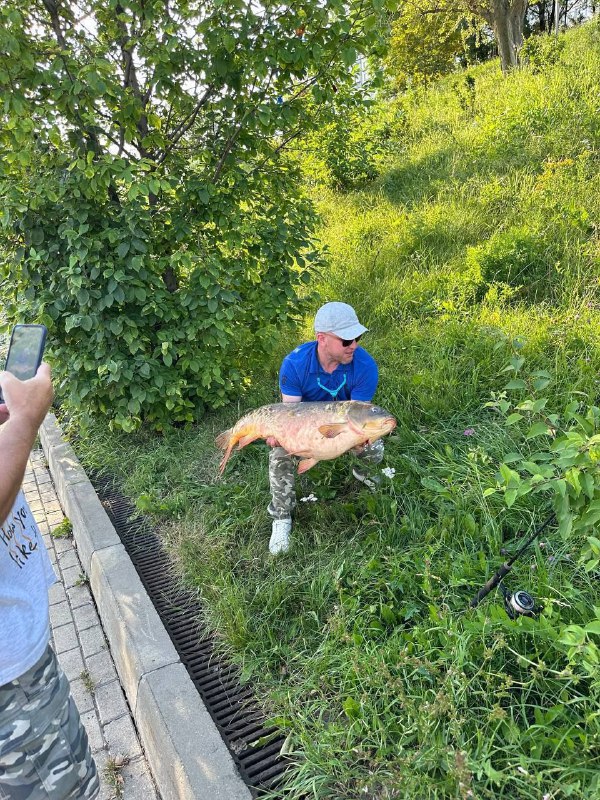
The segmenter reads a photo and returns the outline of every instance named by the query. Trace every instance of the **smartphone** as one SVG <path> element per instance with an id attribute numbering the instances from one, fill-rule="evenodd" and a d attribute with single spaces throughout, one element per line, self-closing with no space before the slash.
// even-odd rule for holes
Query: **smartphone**
<path id="1" fill-rule="evenodd" d="M 13 329 L 5 365 L 5 371 L 9 372 L 21 380 L 25 380 L 34 377 L 42 360 L 47 334 L 47 326 L 34 324 L 16 324 Z M 2 399 L 2 395 L 0 390 L 0 402 Z"/>

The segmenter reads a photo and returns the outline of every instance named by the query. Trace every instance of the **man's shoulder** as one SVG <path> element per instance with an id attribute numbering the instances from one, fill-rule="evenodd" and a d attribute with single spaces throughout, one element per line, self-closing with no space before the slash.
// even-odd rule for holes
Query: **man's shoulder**
<path id="1" fill-rule="evenodd" d="M 297 366 L 306 363 L 311 357 L 316 343 L 311 341 L 299 345 L 284 358 L 283 365 L 290 365 Z"/>
<path id="2" fill-rule="evenodd" d="M 377 369 L 377 364 L 374 358 L 365 350 L 361 346 L 355 350 L 353 361 L 355 369 L 364 370 L 370 370 Z"/>

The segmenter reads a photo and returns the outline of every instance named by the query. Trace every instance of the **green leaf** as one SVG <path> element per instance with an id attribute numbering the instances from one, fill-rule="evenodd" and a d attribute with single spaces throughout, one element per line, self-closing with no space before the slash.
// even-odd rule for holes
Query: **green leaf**
<path id="1" fill-rule="evenodd" d="M 591 633 L 595 634 L 600 635 L 600 620 L 593 620 L 585 625 L 585 629 L 586 633 Z"/>
<path id="2" fill-rule="evenodd" d="M 545 422 L 538 422 L 531 426 L 529 430 L 526 435 L 526 439 L 535 438 L 542 435 L 546 435 L 550 434 L 550 430 Z"/>
<path id="3" fill-rule="evenodd" d="M 515 424 L 519 421 L 524 418 L 523 415 L 517 413 L 513 413 L 506 418 L 505 424 L 507 427 Z"/>
<path id="4" fill-rule="evenodd" d="M 533 388 L 537 391 L 541 391 L 547 387 L 551 382 L 551 378 L 537 378 L 532 381 Z"/>
<path id="5" fill-rule="evenodd" d="M 343 709 L 346 715 L 351 719 L 358 719 L 361 715 L 361 704 L 351 697 L 347 697 L 343 702 Z"/>
<path id="6" fill-rule="evenodd" d="M 517 378 L 510 381 L 504 386 L 505 390 L 522 389 L 528 388 L 525 381 Z"/>
<path id="7" fill-rule="evenodd" d="M 236 41 L 233 35 L 229 32 L 225 32 L 223 36 L 223 42 L 224 46 L 228 53 L 233 53 L 235 47 Z"/>
<path id="8" fill-rule="evenodd" d="M 597 537 L 593 536 L 587 536 L 587 540 L 593 553 L 598 556 L 600 556 L 600 541 Z"/>
<path id="9" fill-rule="evenodd" d="M 357 56 L 356 50 L 353 47 L 349 47 L 342 50 L 342 58 L 344 62 L 347 66 L 352 66 L 356 62 Z"/>
<path id="10" fill-rule="evenodd" d="M 583 490 L 585 494 L 590 500 L 593 499 L 595 491 L 595 484 L 593 476 L 587 472 L 583 472 L 581 475 L 581 483 Z"/>
<path id="11" fill-rule="evenodd" d="M 428 477 L 424 477 L 421 479 L 421 483 L 424 488 L 430 489 L 439 493 L 447 492 L 447 487 L 446 487 L 438 481 L 432 478 Z"/>

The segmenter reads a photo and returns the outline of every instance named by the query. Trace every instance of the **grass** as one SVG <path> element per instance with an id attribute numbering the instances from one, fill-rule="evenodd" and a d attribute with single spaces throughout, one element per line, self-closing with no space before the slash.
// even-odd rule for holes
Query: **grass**
<path id="1" fill-rule="evenodd" d="M 278 360 L 297 340 L 292 331 L 237 405 L 206 417 L 202 425 L 157 436 L 143 431 L 130 436 L 110 433 L 101 420 L 80 434 L 78 450 L 87 465 L 114 473 L 142 512 L 152 515 L 179 559 L 182 571 L 204 600 L 206 616 L 222 647 L 254 683 L 269 715 L 287 732 L 286 749 L 295 763 L 290 780 L 274 797 L 436 800 L 511 798 L 515 800 L 593 800 L 600 795 L 600 680 L 596 663 L 586 667 L 560 640 L 566 625 L 588 625 L 597 596 L 597 574 L 584 568 L 578 557 L 586 541 L 577 534 L 564 541 L 551 530 L 515 566 L 507 584 L 529 590 L 545 608 L 539 619 L 508 620 L 499 595 L 491 595 L 476 609 L 467 608 L 471 598 L 523 536 L 544 520 L 548 504 L 526 495 L 508 509 L 497 491 L 498 467 L 508 452 L 534 453 L 537 444 L 505 424 L 485 403 L 508 383 L 505 365 L 516 354 L 525 357 L 524 374 L 547 369 L 553 380 L 544 392 L 549 408 L 561 409 L 573 398 L 592 404 L 599 397 L 600 347 L 598 220 L 600 216 L 598 89 L 600 77 L 596 23 L 569 32 L 557 61 L 501 79 L 496 62 L 470 70 L 475 90 L 466 95 L 464 72 L 382 108 L 391 142 L 380 157 L 378 180 L 344 195 L 314 183 L 330 265 L 314 282 L 319 298 L 350 301 L 371 328 L 363 344 L 377 358 L 382 376 L 376 400 L 398 416 L 398 429 L 386 442 L 385 465 L 396 470 L 375 495 L 350 480 L 350 458 L 321 464 L 298 480 L 299 496 L 316 495 L 317 502 L 299 503 L 291 552 L 274 560 L 266 554 L 269 532 L 266 446 L 255 445 L 235 454 L 219 481 L 214 437 L 247 410 L 275 399 Z"/>

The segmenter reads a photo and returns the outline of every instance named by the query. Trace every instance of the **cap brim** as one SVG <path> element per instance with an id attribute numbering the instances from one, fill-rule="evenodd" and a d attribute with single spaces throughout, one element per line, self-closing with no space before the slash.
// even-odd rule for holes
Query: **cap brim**
<path id="1" fill-rule="evenodd" d="M 353 339 L 367 332 L 369 329 L 359 323 L 343 328 L 344 329 L 339 328 L 331 332 L 343 339 Z"/>

